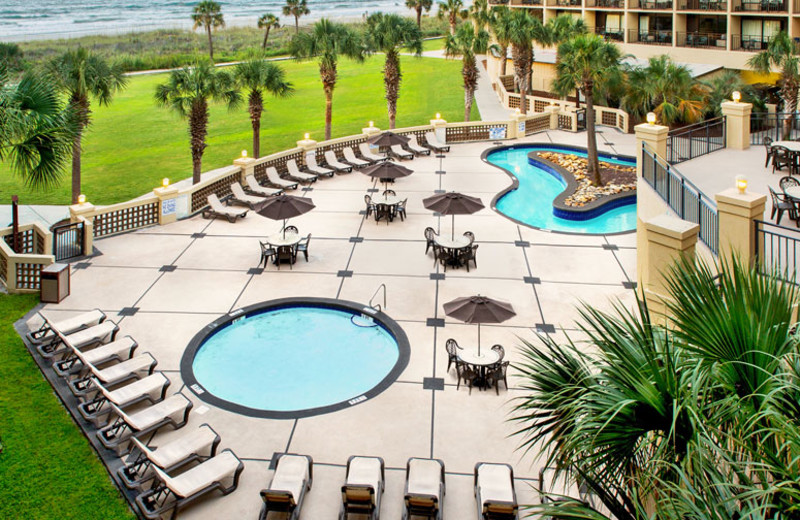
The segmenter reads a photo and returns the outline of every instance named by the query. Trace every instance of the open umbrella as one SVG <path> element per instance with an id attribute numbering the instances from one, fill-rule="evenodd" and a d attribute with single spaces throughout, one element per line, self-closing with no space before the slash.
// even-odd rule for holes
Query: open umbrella
<path id="1" fill-rule="evenodd" d="M 386 156 L 388 159 L 388 147 L 395 145 L 405 145 L 410 141 L 410 137 L 403 136 L 390 131 L 385 131 L 368 139 L 367 144 L 386 148 Z"/>
<path id="2" fill-rule="evenodd" d="M 440 213 L 442 215 L 452 215 L 452 225 L 451 238 L 454 238 L 454 216 L 457 214 L 472 214 L 484 208 L 482 201 L 478 198 L 455 192 L 449 192 L 442 194 L 437 194 L 427 198 L 423 199 L 424 208 Z"/>
<path id="3" fill-rule="evenodd" d="M 315 207 L 315 206 L 310 198 L 282 194 L 277 196 L 271 197 L 266 201 L 261 209 L 257 211 L 258 214 L 267 218 L 274 220 L 283 220 L 283 232 L 285 237 L 286 220 L 304 214 L 308 212 Z"/>
<path id="4" fill-rule="evenodd" d="M 413 173 L 414 171 L 391 161 L 386 161 L 368 167 L 361 170 L 361 172 L 373 178 L 378 179 L 387 184 L 389 179 L 394 179 L 407 176 Z"/>
<path id="5" fill-rule="evenodd" d="M 510 303 L 505 302 L 479 295 L 474 296 L 462 297 L 446 303 L 443 306 L 446 315 L 460 320 L 470 324 L 474 323 L 478 324 L 478 354 L 480 357 L 480 325 L 483 323 L 501 323 L 516 315 Z"/>

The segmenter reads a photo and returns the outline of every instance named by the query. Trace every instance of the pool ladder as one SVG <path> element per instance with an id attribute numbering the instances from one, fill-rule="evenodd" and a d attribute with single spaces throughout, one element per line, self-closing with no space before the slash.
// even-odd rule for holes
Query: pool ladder
<path id="1" fill-rule="evenodd" d="M 386 307 L 386 288 L 385 284 L 381 284 L 370 299 L 368 305 L 363 308 L 360 316 L 353 315 L 351 318 L 351 322 L 356 325 L 362 327 L 373 327 L 378 325 L 374 321 L 374 317 L 376 313 L 381 312 L 382 308 Z M 373 301 L 379 293 L 383 288 L 383 307 L 379 303 L 373 304 Z"/>
<path id="2" fill-rule="evenodd" d="M 373 301 L 378 294 L 383 288 L 383 308 L 387 308 L 386 299 L 386 288 L 385 284 L 380 284 L 370 299 L 368 304 L 370 308 L 375 309 L 379 312 L 383 309 L 380 304 L 373 305 Z"/>

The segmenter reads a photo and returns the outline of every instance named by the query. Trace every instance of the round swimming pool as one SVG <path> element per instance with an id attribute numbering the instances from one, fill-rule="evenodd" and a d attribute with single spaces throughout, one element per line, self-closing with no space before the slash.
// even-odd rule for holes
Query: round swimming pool
<path id="1" fill-rule="evenodd" d="M 401 328 L 385 314 L 352 302 L 311 298 L 291 298 L 266 302 L 235 311 L 213 322 L 195 336 L 183 356 L 181 370 L 186 384 L 202 399 L 214 405 L 247 415 L 272 418 L 296 418 L 326 413 L 356 405 L 377 395 L 393 383 L 408 363 L 409 353 L 408 340 Z"/>
<path id="2" fill-rule="evenodd" d="M 502 214 L 522 224 L 537 228 L 563 232 L 587 234 L 609 234 L 633 231 L 636 227 L 636 207 L 635 203 L 621 205 L 592 218 L 584 220 L 570 220 L 558 217 L 554 214 L 553 201 L 568 185 L 558 172 L 544 163 L 528 158 L 531 152 L 544 151 L 573 154 L 586 158 L 585 150 L 567 146 L 535 144 L 496 148 L 484 153 L 484 160 L 503 169 L 517 180 L 517 185 L 498 196 L 494 202 L 494 208 Z M 600 153 L 600 161 L 629 166 L 635 166 L 635 159 L 609 155 Z"/>

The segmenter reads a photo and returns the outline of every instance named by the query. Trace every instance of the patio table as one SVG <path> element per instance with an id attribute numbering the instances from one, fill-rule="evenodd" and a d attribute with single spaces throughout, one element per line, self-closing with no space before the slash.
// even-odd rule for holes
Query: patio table
<path id="1" fill-rule="evenodd" d="M 265 238 L 270 245 L 272 245 L 276 247 L 293 246 L 299 243 L 302 237 L 296 233 L 286 233 L 284 237 L 283 231 L 269 236 Z"/>
<path id="2" fill-rule="evenodd" d="M 785 189 L 784 192 L 787 195 L 791 198 L 800 201 L 800 186 L 793 186 Z"/>
<path id="3" fill-rule="evenodd" d="M 372 199 L 372 201 L 376 208 L 375 215 L 376 222 L 384 218 L 386 219 L 387 223 L 393 219 L 398 205 L 402 200 L 399 196 L 393 195 L 383 196 L 385 195 L 379 195 Z"/>
<path id="4" fill-rule="evenodd" d="M 462 235 L 451 239 L 441 236 L 437 236 L 434 240 L 436 244 L 442 247 L 449 249 L 461 249 L 470 246 L 470 241 L 467 237 Z"/>
<path id="5" fill-rule="evenodd" d="M 473 383 L 482 388 L 486 386 L 486 368 L 497 363 L 500 359 L 499 353 L 491 349 L 481 351 L 480 356 L 477 350 L 466 348 L 458 351 L 458 358 L 462 361 L 479 368 L 479 375 Z"/>
<path id="6" fill-rule="evenodd" d="M 779 140 L 781 141 L 774 141 L 771 146 L 773 147 L 780 146 L 787 148 L 790 152 L 799 153 L 800 151 L 800 141 Z"/>

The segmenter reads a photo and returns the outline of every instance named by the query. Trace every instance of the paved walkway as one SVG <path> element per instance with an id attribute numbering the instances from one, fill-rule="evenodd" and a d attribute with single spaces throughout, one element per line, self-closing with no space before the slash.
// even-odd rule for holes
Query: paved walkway
<path id="1" fill-rule="evenodd" d="M 69 213 L 68 206 L 42 205 L 20 205 L 19 212 L 20 224 L 29 224 L 37 221 L 48 227 L 61 220 L 69 217 Z M 12 225 L 12 212 L 11 205 L 0 205 L 0 228 Z"/>

